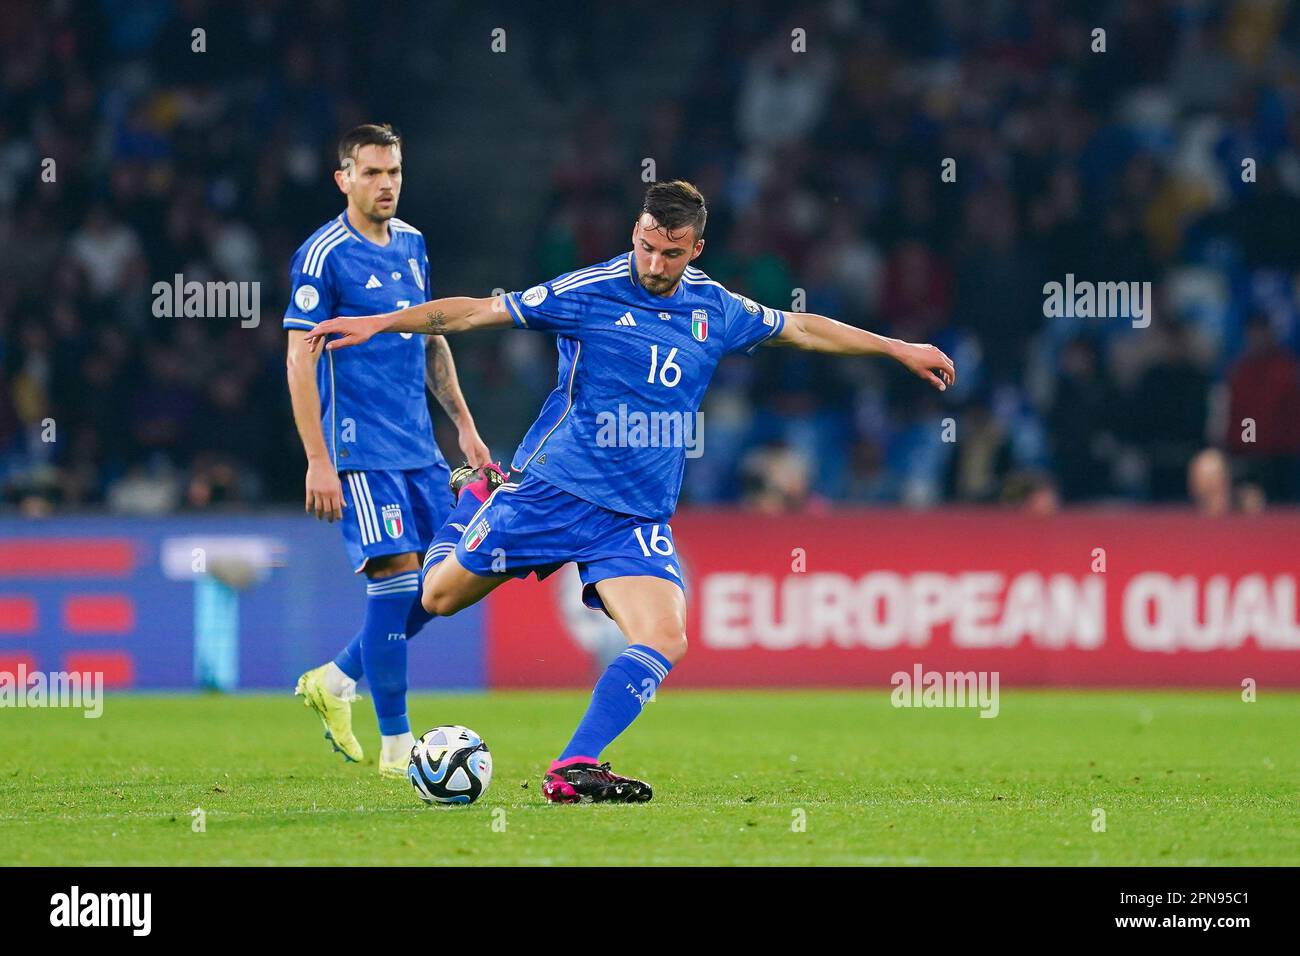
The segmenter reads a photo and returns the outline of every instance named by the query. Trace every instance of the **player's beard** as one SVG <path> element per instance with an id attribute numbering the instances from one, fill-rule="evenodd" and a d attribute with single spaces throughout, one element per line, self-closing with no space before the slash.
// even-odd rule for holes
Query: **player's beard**
<path id="1" fill-rule="evenodd" d="M 373 223 L 384 223 L 391 219 L 395 216 L 397 205 L 396 198 L 387 210 L 381 209 L 377 200 L 365 214 Z"/>
<path id="2" fill-rule="evenodd" d="M 644 289 L 653 294 L 660 295 L 667 293 L 675 284 L 677 279 L 664 275 L 656 277 L 642 274 L 638 274 L 639 280 Z"/>

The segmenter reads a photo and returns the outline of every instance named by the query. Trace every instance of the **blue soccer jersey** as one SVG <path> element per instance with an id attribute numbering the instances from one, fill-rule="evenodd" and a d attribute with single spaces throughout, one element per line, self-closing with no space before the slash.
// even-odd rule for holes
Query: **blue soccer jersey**
<path id="1" fill-rule="evenodd" d="M 643 289 L 636 276 L 633 252 L 504 297 L 516 327 L 557 334 L 560 379 L 516 453 L 511 465 L 607 510 L 663 521 L 675 510 L 687 455 L 702 452 L 703 432 L 698 411 L 715 367 L 726 354 L 750 351 L 782 330 L 785 314 L 730 292 L 699 270 L 688 266 L 674 294 L 662 298 Z"/>
<path id="2" fill-rule="evenodd" d="M 358 348 L 325 352 L 317 366 L 323 431 L 337 471 L 415 469 L 444 461 L 433 437 L 425 393 L 425 336 L 407 333 L 378 336 Z M 420 232 L 397 218 L 389 220 L 389 243 L 382 247 L 357 233 L 343 213 L 322 226 L 296 251 L 291 268 L 292 293 L 282 321 L 285 328 L 309 330 L 326 318 L 370 315 L 395 311 L 429 300 L 428 258 L 424 239 Z"/>

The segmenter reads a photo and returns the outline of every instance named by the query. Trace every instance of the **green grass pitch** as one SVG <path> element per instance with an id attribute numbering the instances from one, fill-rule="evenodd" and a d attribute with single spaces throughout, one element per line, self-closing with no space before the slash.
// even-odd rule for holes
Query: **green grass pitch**
<path id="1" fill-rule="evenodd" d="M 617 769 L 652 781 L 657 795 L 648 805 L 547 806 L 540 793 L 540 775 L 584 708 L 586 693 L 512 692 L 412 696 L 411 713 L 416 732 L 439 723 L 463 723 L 483 734 L 496 759 L 493 784 L 478 804 L 461 808 L 426 808 L 405 781 L 378 778 L 373 761 L 379 738 L 368 698 L 355 707 L 358 735 L 367 751 L 367 763 L 347 766 L 327 749 L 317 718 L 290 695 L 109 695 L 99 720 L 71 710 L 0 710 L 0 858 L 7 864 L 176 865 L 416 864 L 1227 865 L 1300 863 L 1300 747 L 1300 694 L 1262 693 L 1248 704 L 1230 687 L 1220 692 L 1003 691 L 999 716 L 987 720 L 971 709 L 894 709 L 886 689 L 866 691 L 732 692 L 666 690 L 606 755 Z M 191 810 L 206 813 L 206 830 L 193 832 Z M 1096 809 L 1105 813 L 1105 832 L 1095 831 Z"/>

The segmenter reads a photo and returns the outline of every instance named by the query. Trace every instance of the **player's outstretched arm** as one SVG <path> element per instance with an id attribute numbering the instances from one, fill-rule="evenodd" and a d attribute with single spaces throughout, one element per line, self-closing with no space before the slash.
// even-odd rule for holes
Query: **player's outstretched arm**
<path id="1" fill-rule="evenodd" d="M 792 347 L 804 350 L 843 355 L 885 355 L 898 361 L 918 376 L 943 391 L 956 380 L 955 368 L 950 358 L 934 345 L 910 343 L 869 332 L 818 314 L 786 312 L 784 325 L 778 334 L 767 340 L 767 344 Z"/>
<path id="2" fill-rule="evenodd" d="M 330 334 L 339 336 L 328 341 L 325 347 L 330 350 L 360 345 L 381 332 L 396 333 L 447 334 L 511 324 L 512 320 L 501 296 L 486 298 L 453 297 L 437 299 L 394 312 L 371 316 L 332 318 L 321 322 L 305 334 L 308 345 L 313 352 Z"/>

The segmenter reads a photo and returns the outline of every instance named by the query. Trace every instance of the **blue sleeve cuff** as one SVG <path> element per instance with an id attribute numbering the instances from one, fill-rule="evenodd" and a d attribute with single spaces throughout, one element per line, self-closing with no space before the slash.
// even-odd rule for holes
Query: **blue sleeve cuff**
<path id="1" fill-rule="evenodd" d="M 514 293 L 506 293 L 503 297 L 511 314 L 516 328 L 529 328 L 528 324 L 514 299 Z"/>
<path id="2" fill-rule="evenodd" d="M 752 354 L 758 347 L 771 338 L 779 334 L 783 327 L 785 319 L 784 312 L 780 310 L 770 309 L 774 316 L 775 320 L 768 333 L 758 340 L 746 350 L 746 354 Z"/>

